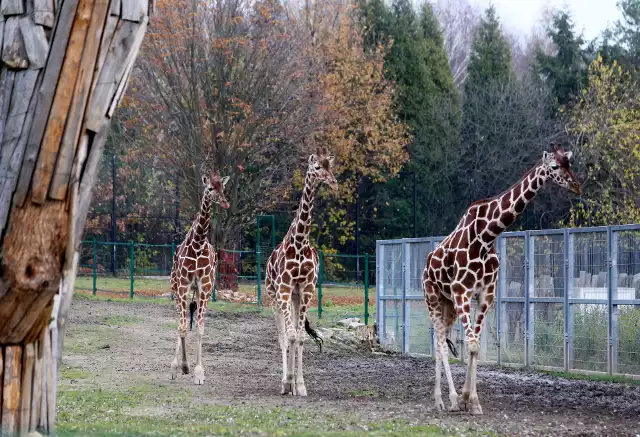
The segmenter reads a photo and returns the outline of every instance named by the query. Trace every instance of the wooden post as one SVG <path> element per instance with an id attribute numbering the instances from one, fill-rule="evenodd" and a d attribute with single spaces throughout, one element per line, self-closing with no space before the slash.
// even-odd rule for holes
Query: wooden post
<path id="1" fill-rule="evenodd" d="M 124 93 L 129 76 L 147 27 L 155 0 L 1 0 L 0 5 L 0 436 L 23 434 L 30 432 L 53 433 L 55 423 L 57 375 L 79 255 L 78 248 L 91 199 L 91 194 L 112 116 Z"/>

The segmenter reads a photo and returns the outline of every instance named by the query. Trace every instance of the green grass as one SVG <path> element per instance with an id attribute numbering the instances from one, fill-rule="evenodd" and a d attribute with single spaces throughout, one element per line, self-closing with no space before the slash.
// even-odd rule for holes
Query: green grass
<path id="1" fill-rule="evenodd" d="M 231 436 L 242 435 L 289 436 L 359 436 L 365 432 L 372 436 L 417 436 L 436 437 L 457 435 L 434 426 L 416 425 L 404 420 L 363 421 L 353 414 L 333 413 L 329 414 L 314 408 L 297 408 L 206 405 L 191 399 L 183 392 L 171 386 L 156 386 L 144 385 L 129 387 L 121 391 L 111 391 L 90 389 L 76 390 L 63 385 L 58 393 L 57 436 L 140 436 L 163 435 L 180 436 L 203 435 Z M 480 435 L 475 432 L 466 435 Z"/>
<path id="2" fill-rule="evenodd" d="M 141 323 L 144 319 L 138 316 L 122 315 L 118 315 L 114 316 L 110 316 L 103 319 L 103 323 L 108 325 L 121 326 L 134 325 L 138 323 Z"/>
<path id="3" fill-rule="evenodd" d="M 65 351 L 81 354 L 93 354 L 102 349 L 107 348 L 116 343 L 119 335 L 118 331 L 107 326 L 95 325 L 87 325 L 83 324 L 77 326 L 66 334 L 64 346 Z"/>
<path id="4" fill-rule="evenodd" d="M 93 376 L 90 372 L 85 371 L 85 370 L 80 368 L 74 367 L 64 364 L 62 364 L 60 371 L 61 376 L 63 380 L 76 380 L 85 379 L 89 378 Z"/>
<path id="5" fill-rule="evenodd" d="M 97 278 L 96 287 L 98 290 L 107 291 L 127 293 L 130 291 L 130 278 L 107 277 L 101 276 Z M 143 290 L 151 290 L 166 293 L 170 293 L 170 285 L 168 280 L 149 279 L 135 278 L 134 283 L 134 293 L 136 289 Z M 90 276 L 78 276 L 75 283 L 75 287 L 79 289 L 89 290 L 93 290 L 93 278 Z"/>
<path id="6" fill-rule="evenodd" d="M 635 385 L 640 385 L 640 379 L 635 379 L 620 375 L 609 375 L 587 374 L 569 373 L 558 371 L 552 371 L 540 370 L 540 372 L 551 376 L 574 380 L 580 380 L 600 382 L 604 382 L 625 383 Z"/>

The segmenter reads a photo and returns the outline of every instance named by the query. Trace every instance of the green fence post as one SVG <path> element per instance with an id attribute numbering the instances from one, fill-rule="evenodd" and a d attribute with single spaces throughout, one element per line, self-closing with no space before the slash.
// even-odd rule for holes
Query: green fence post
<path id="1" fill-rule="evenodd" d="M 261 252 L 259 244 L 256 250 L 256 260 L 257 266 L 256 264 L 257 287 L 257 299 L 258 309 L 262 309 L 261 283 Z M 258 233 L 259 236 L 259 230 Z"/>
<path id="2" fill-rule="evenodd" d="M 94 236 L 93 243 L 93 251 L 92 255 L 93 269 L 92 273 L 93 279 L 92 277 L 93 282 L 92 289 L 93 295 L 95 296 L 97 292 L 97 241 L 95 237 Z"/>
<path id="3" fill-rule="evenodd" d="M 217 287 L 219 283 L 220 279 L 220 269 L 222 257 L 222 250 L 220 250 L 218 255 L 218 262 L 217 267 L 215 272 L 214 285 L 212 291 L 211 302 L 216 302 L 217 298 Z"/>
<path id="4" fill-rule="evenodd" d="M 173 265 L 175 254 L 176 247 L 175 242 L 172 242 L 171 245 L 171 261 L 170 266 L 171 264 L 170 271 L 170 276 L 171 274 L 171 270 L 173 269 Z M 174 300 L 174 296 L 172 291 L 170 294 L 170 300 Z M 215 288 L 214 290 L 214 295 L 215 293 Z"/>
<path id="5" fill-rule="evenodd" d="M 134 265 L 135 267 L 134 258 L 134 242 L 130 240 L 130 299 L 134 299 Z"/>
<path id="6" fill-rule="evenodd" d="M 369 301 L 368 303 L 369 297 L 369 254 L 367 253 L 364 255 L 365 259 L 364 284 L 364 315 L 365 325 L 368 325 L 369 313 Z"/>
<path id="7" fill-rule="evenodd" d="M 319 251 L 318 256 L 319 254 L 319 265 L 318 290 L 318 318 L 322 318 L 322 293 L 323 273 L 324 265 L 323 258 L 324 256 L 322 251 Z"/>

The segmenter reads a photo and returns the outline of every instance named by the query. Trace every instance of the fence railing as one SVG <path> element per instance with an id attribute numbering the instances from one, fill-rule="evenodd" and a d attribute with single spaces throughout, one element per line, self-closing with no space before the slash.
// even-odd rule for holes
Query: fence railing
<path id="1" fill-rule="evenodd" d="M 495 310 L 486 317 L 481 338 L 480 360 L 504 365 L 527 366 L 557 370 L 640 375 L 640 225 L 566 229 L 504 233 L 495 244 L 501 262 Z M 381 341 L 386 347 L 408 354 L 422 354 L 434 356 L 434 335 L 424 300 L 421 279 L 427 256 L 444 237 L 378 241 L 376 250 L 377 282 L 377 320 Z M 452 334 L 462 350 L 465 343 L 459 321 Z"/>
<path id="2" fill-rule="evenodd" d="M 120 295 L 131 299 L 135 296 L 145 298 L 172 297 L 169 280 L 176 244 L 157 245 L 131 242 L 102 242 L 94 240 L 82 242 L 80 249 L 80 260 L 76 282 L 76 289 L 103 294 Z M 318 317 L 330 320 L 341 317 L 360 317 L 367 324 L 372 311 L 375 315 L 375 293 L 369 293 L 370 286 L 375 286 L 375 258 L 370 254 L 356 255 L 337 254 L 319 251 L 320 262 L 316 298 L 312 311 L 317 311 Z M 271 251 L 260 247 L 255 250 L 231 250 L 223 249 L 219 251 L 216 284 L 212 300 L 220 298 L 255 305 L 262 309 L 264 294 L 264 274 Z"/>

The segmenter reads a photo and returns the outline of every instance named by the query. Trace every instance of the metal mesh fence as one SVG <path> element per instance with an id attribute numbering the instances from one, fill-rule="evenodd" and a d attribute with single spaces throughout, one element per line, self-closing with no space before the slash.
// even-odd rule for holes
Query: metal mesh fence
<path id="1" fill-rule="evenodd" d="M 130 243 L 115 243 L 92 241 L 84 241 L 80 247 L 80 259 L 75 289 L 96 294 L 104 294 L 119 297 L 172 298 L 169 280 L 176 246 Z M 358 317 L 363 324 L 375 320 L 376 304 L 375 293 L 369 293 L 370 287 L 375 287 L 376 272 L 375 257 L 368 255 L 347 255 L 319 252 L 320 262 L 319 278 L 315 295 L 310 311 L 327 323 L 331 323 L 343 318 Z M 260 246 L 259 250 L 219 250 L 216 285 L 212 300 L 229 300 L 235 302 L 252 304 L 262 307 L 266 302 L 264 284 L 266 264 L 273 248 L 271 243 Z"/>
<path id="2" fill-rule="evenodd" d="M 481 337 L 480 360 L 486 362 L 573 371 L 640 375 L 640 225 L 504 233 L 495 244 L 501 261 L 496 308 L 486 316 Z M 383 345 L 404 353 L 433 355 L 434 338 L 425 304 L 420 280 L 428 254 L 443 237 L 378 241 L 376 257 L 378 263 L 377 276 L 378 327 Z M 461 328 L 459 323 L 452 334 L 462 347 Z"/>

